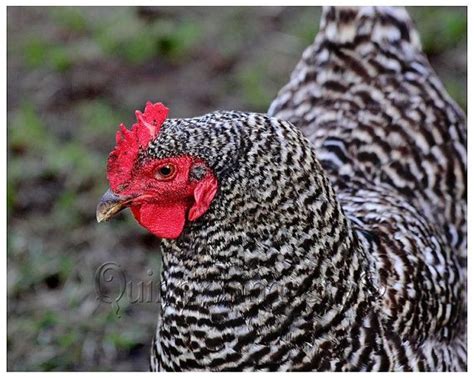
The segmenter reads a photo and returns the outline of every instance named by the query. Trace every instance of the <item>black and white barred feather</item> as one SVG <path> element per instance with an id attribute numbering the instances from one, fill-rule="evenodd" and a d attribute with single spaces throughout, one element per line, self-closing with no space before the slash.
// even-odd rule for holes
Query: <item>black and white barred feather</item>
<path id="1" fill-rule="evenodd" d="M 195 118 L 166 120 L 157 139 L 151 143 L 146 154 L 153 158 L 182 155 L 201 156 L 219 179 L 219 190 L 208 212 L 195 222 L 188 224 L 178 240 L 163 240 L 162 304 L 151 359 L 151 370 L 324 370 L 347 371 L 374 370 L 466 370 L 466 128 L 464 115 L 446 93 L 420 49 L 419 39 L 404 9 L 368 8 L 325 8 L 320 31 L 266 115 L 235 112 L 218 112 Z"/>

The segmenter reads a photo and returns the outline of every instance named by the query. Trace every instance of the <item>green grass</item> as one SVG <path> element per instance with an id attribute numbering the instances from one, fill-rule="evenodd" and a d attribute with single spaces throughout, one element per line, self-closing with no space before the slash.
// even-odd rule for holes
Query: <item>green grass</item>
<path id="1" fill-rule="evenodd" d="M 271 102 L 272 96 L 269 92 L 266 87 L 265 73 L 267 70 L 263 64 L 259 63 L 255 65 L 246 67 L 239 73 L 239 83 L 242 89 L 242 92 L 246 102 L 255 109 L 263 108 Z"/>
<path id="2" fill-rule="evenodd" d="M 49 142 L 47 130 L 32 104 L 24 102 L 26 103 L 22 103 L 10 122 L 8 131 L 9 145 L 10 149 L 20 149 L 27 150 L 46 149 Z"/>
<path id="3" fill-rule="evenodd" d="M 135 64 L 143 62 L 152 57 L 155 53 L 155 44 L 152 36 L 148 35 L 146 25 L 135 18 L 132 9 L 124 8 L 114 14 L 114 17 L 110 17 L 99 24 L 94 32 L 94 38 L 102 49 L 108 56 L 123 59 L 130 63 Z"/>
<path id="4" fill-rule="evenodd" d="M 460 43 L 466 43 L 467 29 L 467 18 L 465 13 L 460 9 L 455 9 L 447 7 L 414 7 L 410 9 L 417 27 L 420 33 L 423 49 L 428 54 L 437 54 L 455 47 Z"/>
<path id="5" fill-rule="evenodd" d="M 78 7 L 53 7 L 50 9 L 50 13 L 54 22 L 59 26 L 67 30 L 82 33 L 88 30 L 88 24 L 86 15 L 84 13 L 82 8 Z"/>
<path id="6" fill-rule="evenodd" d="M 138 19 L 132 9 L 121 9 L 98 26 L 94 33 L 94 38 L 102 49 L 108 56 L 118 58 L 135 65 L 143 63 L 154 57 L 175 60 L 185 57 L 196 45 L 200 37 L 200 30 L 199 23 L 191 21 L 180 22 L 175 20 L 159 19 L 150 24 Z"/>
<path id="7" fill-rule="evenodd" d="M 24 59 L 30 68 L 41 68 L 46 67 L 60 72 L 64 72 L 70 69 L 73 63 L 73 54 L 70 47 L 59 44 L 55 44 L 49 41 L 46 41 L 36 36 L 27 42 L 24 47 Z"/>

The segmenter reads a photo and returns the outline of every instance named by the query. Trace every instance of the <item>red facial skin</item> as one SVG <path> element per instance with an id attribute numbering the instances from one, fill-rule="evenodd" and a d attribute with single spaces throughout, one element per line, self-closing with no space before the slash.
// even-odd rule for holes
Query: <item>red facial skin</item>
<path id="1" fill-rule="evenodd" d="M 192 167 L 197 164 L 202 165 L 201 161 L 185 156 L 180 156 L 151 162 L 142 166 L 138 173 L 125 191 L 120 194 L 125 195 L 137 196 L 132 200 L 130 207 L 135 217 L 140 224 L 155 235 L 161 238 L 175 239 L 182 233 L 186 220 L 193 221 L 197 219 L 207 211 L 217 191 L 217 180 L 210 171 L 199 181 L 189 179 L 189 174 Z M 175 172 L 172 178 L 161 178 L 159 170 L 162 166 L 175 166 Z"/>
<path id="2" fill-rule="evenodd" d="M 145 228 L 158 237 L 173 239 L 178 238 L 184 229 L 186 218 L 190 221 L 194 221 L 203 215 L 208 209 L 217 191 L 217 180 L 211 171 L 206 168 L 206 174 L 199 180 L 190 178 L 190 173 L 193 166 L 198 165 L 206 167 L 205 163 L 199 159 L 188 156 L 182 156 L 150 161 L 145 163 L 138 162 L 139 150 L 145 148 L 151 140 L 157 136 L 169 110 L 161 103 L 152 104 L 147 102 L 144 113 L 136 111 L 137 121 L 129 131 L 121 124 L 116 136 L 116 146 L 109 156 L 107 167 L 107 175 L 111 189 L 115 194 L 126 199 L 136 219 Z M 162 166 L 174 167 L 173 174 L 165 176 L 159 173 Z"/>

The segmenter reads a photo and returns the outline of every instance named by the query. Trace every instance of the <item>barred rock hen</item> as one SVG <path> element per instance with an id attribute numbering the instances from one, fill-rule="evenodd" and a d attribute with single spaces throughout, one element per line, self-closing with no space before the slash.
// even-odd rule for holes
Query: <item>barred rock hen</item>
<path id="1" fill-rule="evenodd" d="M 117 145 L 108 160 L 108 177 L 111 187 L 98 206 L 98 220 L 107 219 L 128 205 L 139 223 L 163 240 L 162 304 L 150 362 L 153 370 L 466 370 L 466 134 L 465 117 L 444 90 L 423 54 L 410 18 L 403 9 L 369 8 L 330 8 L 323 11 L 320 31 L 266 115 L 231 111 L 217 112 L 190 119 L 166 119 L 167 109 L 162 105 L 149 103 L 130 131 L 122 127 L 117 136 Z"/>

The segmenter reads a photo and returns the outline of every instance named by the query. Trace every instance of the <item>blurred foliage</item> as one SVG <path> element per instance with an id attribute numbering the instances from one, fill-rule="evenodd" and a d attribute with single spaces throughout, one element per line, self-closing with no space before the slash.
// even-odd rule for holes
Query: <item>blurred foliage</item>
<path id="1" fill-rule="evenodd" d="M 455 47 L 461 43 L 465 44 L 467 39 L 467 14 L 463 8 L 455 10 L 442 7 L 431 7 L 429 8 L 415 7 L 410 10 L 419 30 L 422 31 L 421 38 L 424 51 L 429 55 L 442 53 Z"/>
<path id="2" fill-rule="evenodd" d="M 467 13 L 465 7 L 407 7 L 419 31 L 423 48 L 436 72 L 440 77 L 448 92 L 459 105 L 466 111 L 467 107 Z"/>
<path id="3" fill-rule="evenodd" d="M 95 219 L 95 203 L 106 188 L 105 159 L 113 146 L 115 130 L 120 122 L 133 123 L 133 110 L 142 108 L 146 100 L 164 100 L 170 108 L 172 117 L 187 117 L 218 109 L 229 109 L 265 112 L 271 100 L 287 80 L 302 51 L 314 39 L 320 12 L 318 8 L 250 7 L 200 8 L 8 7 L 8 14 L 8 277 L 8 370 L 147 370 L 149 345 L 155 328 L 157 304 L 131 304 L 125 298 L 119 302 L 121 318 L 117 317 L 111 306 L 97 301 L 94 286 L 94 273 L 103 262 L 114 261 L 124 267 L 129 278 L 137 281 L 150 279 L 146 271 L 151 268 L 156 280 L 160 264 L 158 242 L 138 226 L 128 214 L 121 215 L 113 223 L 97 225 Z M 409 9 L 421 33 L 423 44 L 435 69 L 456 101 L 466 108 L 466 8 L 415 8 Z"/>
<path id="4" fill-rule="evenodd" d="M 86 16 L 82 9 L 78 7 L 52 7 L 50 10 L 50 15 L 54 23 L 68 30 L 79 33 L 84 32 L 88 28 L 88 24 Z"/>

